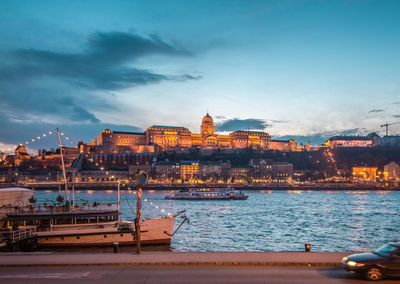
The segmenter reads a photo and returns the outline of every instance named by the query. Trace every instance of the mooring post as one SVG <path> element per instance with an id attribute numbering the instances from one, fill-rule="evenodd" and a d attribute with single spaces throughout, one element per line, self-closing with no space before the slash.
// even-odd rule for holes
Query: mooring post
<path id="1" fill-rule="evenodd" d="M 137 254 L 140 254 L 141 250 L 140 228 L 141 218 L 141 203 L 142 189 L 140 185 L 138 185 L 137 188 L 137 197 L 136 222 L 136 229 L 137 247 Z"/>
<path id="2" fill-rule="evenodd" d="M 142 193 L 142 186 L 146 184 L 148 180 L 149 176 L 148 175 L 145 171 L 140 171 L 137 176 L 137 198 L 136 219 L 136 232 L 137 250 L 137 254 L 140 254 L 141 248 L 140 231 L 141 215 L 142 201 L 141 203 Z"/>

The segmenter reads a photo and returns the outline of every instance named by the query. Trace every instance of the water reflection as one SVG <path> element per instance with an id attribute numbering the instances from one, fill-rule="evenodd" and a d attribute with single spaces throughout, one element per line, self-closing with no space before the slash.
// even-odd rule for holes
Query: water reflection
<path id="1" fill-rule="evenodd" d="M 163 199 L 169 191 L 143 191 L 143 218 L 161 217 L 186 209 L 186 215 L 191 219 L 191 224 L 185 224 L 174 237 L 171 246 L 173 250 L 182 251 L 299 251 L 304 249 L 304 242 L 311 242 L 313 251 L 360 251 L 373 249 L 388 241 L 400 238 L 400 192 L 389 192 L 341 191 L 257 191 L 246 191 L 249 196 L 248 200 L 226 201 L 197 201 L 169 200 Z M 91 203 L 95 201 L 102 203 L 117 202 L 117 191 L 103 190 L 105 191 L 84 190 L 75 192 L 75 200 L 86 200 Z M 121 191 L 121 210 L 123 219 L 133 220 L 135 216 L 136 202 L 136 191 L 132 190 Z M 35 196 L 40 203 L 49 198 L 55 200 L 58 194 L 58 190 L 52 191 L 36 191 Z M 177 219 L 176 226 L 181 222 Z"/>

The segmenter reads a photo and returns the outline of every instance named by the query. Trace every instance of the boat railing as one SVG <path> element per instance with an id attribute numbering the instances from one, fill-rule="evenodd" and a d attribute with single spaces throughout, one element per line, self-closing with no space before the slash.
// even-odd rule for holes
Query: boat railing
<path id="1" fill-rule="evenodd" d="M 59 205 L 61 206 L 45 205 L 41 205 L 21 207 L 6 207 L 0 208 L 0 215 L 33 215 L 31 214 L 37 215 L 44 214 L 42 215 L 55 214 L 78 213 L 91 213 L 109 211 L 118 211 L 118 205 L 109 203 L 107 204 L 87 204 L 83 203 L 81 204 L 76 204 L 73 206 L 67 206 Z"/>
<path id="2" fill-rule="evenodd" d="M 36 228 L 23 228 L 21 229 L 14 230 L 4 229 L 0 229 L 0 240 L 7 241 L 13 243 L 29 238 L 34 236 L 36 232 Z"/>

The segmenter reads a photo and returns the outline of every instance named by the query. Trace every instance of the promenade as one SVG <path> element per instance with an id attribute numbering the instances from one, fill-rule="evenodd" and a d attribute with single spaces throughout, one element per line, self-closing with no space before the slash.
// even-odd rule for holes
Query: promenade
<path id="1" fill-rule="evenodd" d="M 118 265 L 135 266 L 146 265 L 169 266 L 301 266 L 336 267 L 340 266 L 341 259 L 345 256 L 351 254 L 351 252 L 192 252 L 143 252 L 139 255 L 132 253 L 66 253 L 44 252 L 35 252 L 29 253 L 26 252 L 22 253 L 0 253 L 0 267 L 35 266 L 85 266 Z"/>

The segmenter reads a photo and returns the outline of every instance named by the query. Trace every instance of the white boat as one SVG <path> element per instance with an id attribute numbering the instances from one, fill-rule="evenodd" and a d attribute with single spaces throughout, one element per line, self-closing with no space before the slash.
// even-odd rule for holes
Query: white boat
<path id="1" fill-rule="evenodd" d="M 138 243 L 138 236 L 140 236 L 140 244 L 151 244 L 155 245 L 170 244 L 173 234 L 174 224 L 176 216 L 184 212 L 183 211 L 173 216 L 142 220 L 141 215 L 139 210 L 138 218 L 139 222 L 138 227 L 134 222 L 124 221 L 120 221 L 119 217 L 120 213 L 120 185 L 118 181 L 118 204 L 100 204 L 96 202 L 91 205 L 87 203 L 83 204 L 76 204 L 74 198 L 74 191 L 72 195 L 72 202 L 69 201 L 68 191 L 66 182 L 65 183 L 66 204 L 62 205 L 63 199 L 60 195 L 61 200 L 57 206 L 53 205 L 23 206 L 8 206 L 0 208 L 0 227 L 9 232 L 17 231 L 27 229 L 30 231 L 30 235 L 36 238 L 38 246 L 109 246 L 116 242 L 120 245 L 130 245 Z M 66 181 L 66 173 L 61 149 L 61 157 L 64 181 Z M 59 129 L 57 129 L 60 149 L 62 148 Z M 181 224 L 178 228 L 188 219 L 184 216 Z M 140 228 L 140 233 L 136 232 L 136 227 Z M 139 206 L 141 196 L 138 198 Z"/>
<path id="2" fill-rule="evenodd" d="M 233 188 L 190 188 L 188 189 L 179 191 L 179 192 L 169 194 L 165 197 L 166 199 L 183 200 L 244 200 L 248 198 L 243 192 L 237 191 Z"/>
<path id="3" fill-rule="evenodd" d="M 133 245 L 137 243 L 135 227 L 135 223 L 128 221 L 120 221 L 116 204 L 97 205 L 95 207 L 86 205 L 81 206 L 77 205 L 72 208 L 61 206 L 54 207 L 54 206 L 21 207 L 17 208 L 16 207 L 2 208 L 3 222 L 3 228 L 18 229 L 31 228 L 35 230 L 34 236 L 37 238 L 37 245 L 46 247 L 59 246 L 65 247 L 70 246 L 110 246 L 117 241 L 121 245 Z M 177 216 L 184 212 L 181 212 L 173 216 L 141 220 L 140 226 L 141 244 L 146 245 L 169 245 L 173 235 L 174 223 Z"/>

